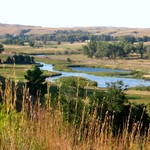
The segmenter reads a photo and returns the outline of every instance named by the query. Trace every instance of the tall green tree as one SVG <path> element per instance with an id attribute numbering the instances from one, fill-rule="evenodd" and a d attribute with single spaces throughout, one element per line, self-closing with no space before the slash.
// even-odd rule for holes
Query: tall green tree
<path id="1" fill-rule="evenodd" d="M 134 48 L 133 44 L 129 42 L 125 42 L 124 44 L 124 48 L 125 56 L 129 55 L 129 54 L 134 52 Z"/>
<path id="2" fill-rule="evenodd" d="M 96 58 L 109 57 L 109 50 L 110 44 L 107 42 L 98 42 L 97 45 L 97 50 L 94 55 Z"/>
<path id="3" fill-rule="evenodd" d="M 111 42 L 110 54 L 110 58 L 115 59 L 117 55 L 118 49 L 118 43 L 117 42 L 113 42 L 112 44 Z"/>
<path id="4" fill-rule="evenodd" d="M 26 74 L 25 76 L 24 74 L 24 76 L 27 81 L 27 86 L 29 89 L 29 93 L 35 96 L 37 96 L 37 92 L 38 94 L 38 96 L 45 96 L 43 95 L 47 93 L 47 83 L 45 83 L 45 81 L 46 77 L 42 75 L 43 73 L 40 68 L 36 67 L 35 66 L 34 70 L 28 70 Z"/>
<path id="5" fill-rule="evenodd" d="M 95 52 L 96 52 L 97 48 L 97 42 L 93 41 L 90 42 L 85 46 L 82 47 L 84 54 L 85 54 L 90 58 L 92 58 L 93 57 Z"/>

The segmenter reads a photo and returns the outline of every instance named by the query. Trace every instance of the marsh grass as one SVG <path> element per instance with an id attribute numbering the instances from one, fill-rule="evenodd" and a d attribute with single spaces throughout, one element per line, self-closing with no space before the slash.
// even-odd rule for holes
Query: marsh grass
<path id="1" fill-rule="evenodd" d="M 86 102 L 82 112 L 81 121 L 78 127 L 75 123 L 70 124 L 67 120 L 64 122 L 63 115 L 63 111 L 60 106 L 60 93 L 58 96 L 58 107 L 55 111 L 50 105 L 51 101 L 51 94 L 49 91 L 47 94 L 45 105 L 41 107 L 40 99 L 38 96 L 33 103 L 33 97 L 29 95 L 29 91 L 27 88 L 25 83 L 22 87 L 21 110 L 18 112 L 16 108 L 18 98 L 17 97 L 17 90 L 18 86 L 17 81 L 12 82 L 6 78 L 5 83 L 5 88 L 3 88 L 1 83 L 0 90 L 1 100 L 2 102 L 0 106 L 0 148 L 4 150 L 23 150 L 47 150 L 51 149 L 60 150 L 72 150 L 70 149 L 79 150 L 142 150 L 146 150 L 150 149 L 150 127 L 147 133 L 146 132 L 141 136 L 140 131 L 141 133 L 142 124 L 141 120 L 134 122 L 131 126 L 131 132 L 128 132 L 129 128 L 130 121 L 130 113 L 128 119 L 124 124 L 124 128 L 123 133 L 118 132 L 117 136 L 113 136 L 113 132 L 112 129 L 115 116 L 114 113 L 111 117 L 106 111 L 105 117 L 103 123 L 100 118 L 96 118 L 97 112 L 96 106 L 93 113 L 88 116 L 88 119 L 85 118 L 86 109 Z M 75 108 L 78 104 L 78 92 L 76 95 L 76 103 Z M 48 83 L 48 90 L 50 87 L 52 83 Z M 84 128 L 87 123 L 89 126 L 88 128 Z M 87 101 L 88 97 L 83 100 Z M 61 89 L 59 88 L 59 94 Z M 76 111 L 76 107 L 74 110 Z M 141 116 L 142 119 L 142 113 Z"/>

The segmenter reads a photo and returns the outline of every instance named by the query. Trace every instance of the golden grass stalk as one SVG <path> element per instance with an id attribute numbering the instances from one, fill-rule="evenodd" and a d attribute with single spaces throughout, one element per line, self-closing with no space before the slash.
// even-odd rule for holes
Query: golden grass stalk
<path id="1" fill-rule="evenodd" d="M 46 101 L 46 107 L 42 107 L 40 104 L 40 98 L 38 97 L 36 103 L 33 103 L 33 99 L 29 94 L 29 90 L 27 89 L 26 84 L 23 86 L 22 93 L 22 107 L 21 112 L 16 112 L 17 95 L 16 91 L 17 87 L 17 83 L 16 81 L 13 87 L 12 82 L 5 80 L 5 89 L 3 90 L 1 85 L 0 90 L 3 105 L 0 111 L 0 149 L 7 150 L 7 149 L 14 150 L 34 150 L 32 149 L 41 150 L 50 150 L 48 149 L 63 150 L 111 150 L 150 150 L 150 128 L 148 129 L 148 133 L 145 133 L 142 137 L 140 134 L 143 125 L 140 119 L 138 123 L 133 123 L 132 128 L 130 134 L 128 131 L 129 127 L 130 113 L 127 122 L 125 122 L 123 135 L 118 130 L 118 136 L 114 137 L 112 131 L 114 119 L 115 115 L 109 116 L 108 112 L 106 112 L 105 118 L 103 122 L 102 122 L 101 118 L 96 118 L 97 114 L 97 105 L 92 114 L 85 118 L 86 108 L 86 102 L 82 112 L 82 116 L 80 124 L 78 128 L 75 124 L 71 125 L 63 120 L 63 111 L 60 105 L 60 90 L 59 88 L 58 103 L 58 109 L 56 110 L 52 109 L 50 104 L 51 100 L 51 95 L 49 92 Z M 85 125 L 90 125 L 86 129 Z M 88 97 L 86 97 L 86 101 L 88 101 Z M 50 83 L 48 87 L 50 87 Z"/>

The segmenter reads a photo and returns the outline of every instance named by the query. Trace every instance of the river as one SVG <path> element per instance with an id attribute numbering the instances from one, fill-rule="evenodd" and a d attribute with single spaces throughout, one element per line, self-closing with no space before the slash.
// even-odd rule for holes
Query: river
<path id="1" fill-rule="evenodd" d="M 43 66 L 39 68 L 42 70 L 46 70 L 56 72 L 58 72 L 62 74 L 61 76 L 50 77 L 46 79 L 49 80 L 53 82 L 54 82 L 54 80 L 59 78 L 62 77 L 68 77 L 72 76 L 83 77 L 93 81 L 95 81 L 99 84 L 96 86 L 101 87 L 106 87 L 106 82 L 108 83 L 115 82 L 119 80 L 123 81 L 124 85 L 128 85 L 129 87 L 142 86 L 150 86 L 150 81 L 145 80 L 141 79 L 125 78 L 113 77 L 97 76 L 84 73 L 86 72 L 82 73 L 74 72 L 69 72 L 57 71 L 53 70 L 53 65 L 51 64 L 40 63 L 44 65 Z M 104 70 L 105 73 L 107 71 L 105 70 L 112 72 L 125 72 L 123 71 L 128 72 L 124 70 L 114 70 L 110 69 L 97 68 L 100 72 L 100 70 L 98 69 Z M 86 67 L 82 68 L 83 67 L 78 68 L 81 69 L 83 71 L 85 71 Z M 73 69 L 77 69 L 76 67 Z M 89 73 L 89 69 L 88 67 L 88 71 Z M 95 70 L 96 68 L 92 68 Z"/>

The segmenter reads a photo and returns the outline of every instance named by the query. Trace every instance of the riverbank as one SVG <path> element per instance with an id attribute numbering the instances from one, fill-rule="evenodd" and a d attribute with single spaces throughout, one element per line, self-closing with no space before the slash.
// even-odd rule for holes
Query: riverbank
<path id="1" fill-rule="evenodd" d="M 78 66 L 95 67 L 102 68 L 117 69 L 126 70 L 130 70 L 133 72 L 123 74 L 121 73 L 93 73 L 88 73 L 91 74 L 99 76 L 110 76 L 131 77 L 141 79 L 149 80 L 150 78 L 150 60 L 138 59 L 129 60 L 121 59 L 112 60 L 104 59 L 92 59 L 88 58 L 84 55 L 80 54 L 81 55 L 50 55 L 41 57 L 36 56 L 35 59 L 37 61 L 46 62 L 44 63 L 50 64 L 54 64 L 54 69 L 59 71 L 72 72 L 72 70 L 68 67 L 73 66 Z M 70 59 L 69 63 L 67 58 L 68 58 Z"/>

